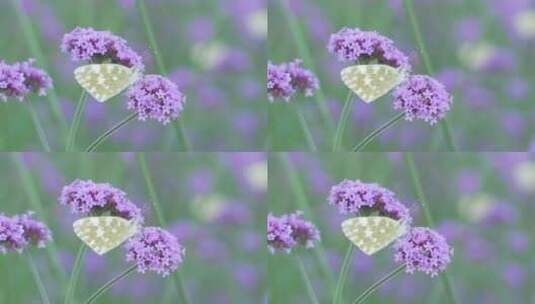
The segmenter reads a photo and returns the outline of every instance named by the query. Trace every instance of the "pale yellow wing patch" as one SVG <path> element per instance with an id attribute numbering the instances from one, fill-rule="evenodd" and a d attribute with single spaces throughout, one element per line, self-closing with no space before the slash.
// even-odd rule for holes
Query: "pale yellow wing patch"
<path id="1" fill-rule="evenodd" d="M 139 78 L 140 74 L 136 69 L 117 64 L 88 64 L 90 65 L 81 66 L 75 69 L 74 74 L 76 81 L 95 99 L 100 102 L 104 102 L 117 95 L 129 86 Z"/>
<path id="2" fill-rule="evenodd" d="M 404 224 L 388 217 L 376 216 L 372 216 L 368 217 L 358 217 L 345 220 L 341 225 L 344 235 L 362 251 L 367 255 L 371 255 L 386 247 L 401 235 L 404 233 Z"/>
<path id="3" fill-rule="evenodd" d="M 102 255 L 122 244 L 126 240 L 138 231 L 138 225 L 134 221 L 130 221 L 120 217 L 110 216 L 101 216 L 99 217 L 88 217 L 76 220 L 73 224 L 75 234 L 88 246 L 97 254 Z"/>
<path id="4" fill-rule="evenodd" d="M 366 103 L 370 103 L 383 96 L 402 82 L 406 76 L 405 72 L 401 69 L 397 69 L 387 65 L 375 64 L 369 65 L 358 65 L 346 67 L 341 72 L 341 78 L 345 85 L 350 89 L 361 99 Z"/>

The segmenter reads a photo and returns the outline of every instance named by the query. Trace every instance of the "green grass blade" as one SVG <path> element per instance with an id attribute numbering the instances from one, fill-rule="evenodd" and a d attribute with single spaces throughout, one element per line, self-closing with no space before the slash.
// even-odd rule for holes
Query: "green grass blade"
<path id="1" fill-rule="evenodd" d="M 76 137 L 79 127 L 82 116 L 84 111 L 87 98 L 87 94 L 85 90 L 82 90 L 79 100 L 77 104 L 71 125 L 67 141 L 66 150 L 67 152 L 71 152 L 75 150 L 76 141 Z"/>

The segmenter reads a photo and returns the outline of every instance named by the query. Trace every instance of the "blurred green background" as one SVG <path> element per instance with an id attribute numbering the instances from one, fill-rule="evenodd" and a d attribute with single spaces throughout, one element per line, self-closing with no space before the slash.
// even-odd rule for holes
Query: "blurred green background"
<path id="1" fill-rule="evenodd" d="M 438 231 L 443 234 L 454 251 L 452 262 L 447 268 L 459 303 L 531 303 L 535 298 L 532 287 L 535 280 L 532 258 L 535 243 L 533 238 L 535 207 L 533 203 L 535 184 L 535 158 L 529 153 L 414 153 L 412 158 L 419 173 L 419 178 Z M 404 155 L 399 153 L 321 153 L 317 154 L 295 153 L 272 153 L 269 158 L 269 211 L 278 216 L 301 209 L 305 219 L 314 223 L 320 231 L 322 240 L 314 249 L 308 250 L 301 248 L 289 254 L 279 252 L 268 257 L 270 303 L 310 303 L 296 259 L 300 258 L 305 263 L 307 272 L 320 303 L 330 303 L 343 259 L 349 242 L 342 234 L 340 224 L 347 216 L 340 216 L 335 207 L 327 204 L 329 189 L 344 179 L 359 179 L 365 182 L 375 182 L 395 192 L 398 199 L 410 209 L 414 220 L 412 226 L 428 226 L 419 205 L 413 181 Z M 424 273 L 402 274 L 383 286 L 364 303 L 450 303 L 443 289 L 442 280 L 438 277 L 432 279 Z M 345 303 L 350 303 L 373 283 L 396 267 L 391 246 L 370 257 L 355 249 L 344 291 Z"/>
<path id="2" fill-rule="evenodd" d="M 263 153 L 202 154 L 172 153 L 153 153 L 145 157 L 164 214 L 168 223 L 166 229 L 175 235 L 186 249 L 185 261 L 178 268 L 192 303 L 257 303 L 264 296 L 266 251 L 263 239 L 265 214 L 265 193 L 267 185 L 266 160 Z M 145 226 L 159 226 L 150 200 L 144 175 L 140 169 L 140 155 L 134 153 L 114 154 L 110 153 L 82 154 L 5 154 L 0 154 L 0 184 L 1 213 L 12 215 L 31 210 L 35 211 L 35 218 L 44 221 L 52 229 L 54 241 L 45 249 L 32 249 L 31 253 L 36 261 L 52 303 L 62 303 L 65 290 L 62 279 L 70 277 L 73 260 L 80 244 L 72 229 L 72 223 L 77 217 L 70 214 L 70 208 L 59 205 L 58 200 L 62 187 L 77 178 L 109 183 L 126 192 L 130 200 L 142 209 L 145 217 Z M 140 274 L 136 272 L 121 281 L 97 301 L 97 303 L 178 303 L 172 276 L 165 278 L 153 273 Z M 0 257 L 0 303 L 40 303 L 36 286 L 24 255 L 9 253 Z M 79 301 L 85 300 L 98 288 L 128 267 L 122 246 L 101 257 L 87 252 L 76 295 Z"/>

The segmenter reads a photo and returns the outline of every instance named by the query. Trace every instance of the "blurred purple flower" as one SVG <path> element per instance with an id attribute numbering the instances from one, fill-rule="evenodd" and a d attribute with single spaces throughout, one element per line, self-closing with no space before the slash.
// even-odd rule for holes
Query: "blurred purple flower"
<path id="1" fill-rule="evenodd" d="M 502 270 L 502 276 L 505 281 L 510 288 L 512 288 L 516 289 L 521 288 L 524 283 L 526 278 L 526 274 L 524 270 L 525 266 L 519 265 L 515 263 L 508 263 Z"/>
<path id="2" fill-rule="evenodd" d="M 510 99 L 516 100 L 520 100 L 525 99 L 528 95 L 530 91 L 530 87 L 529 83 L 525 80 L 521 78 L 514 78 L 509 80 L 506 84 L 505 90 Z"/>
<path id="3" fill-rule="evenodd" d="M 52 87 L 52 80 L 45 71 L 32 66 L 34 62 L 33 58 L 29 60 L 15 63 L 10 65 L 5 63 L 4 61 L 0 61 L 0 99 L 6 101 L 7 97 L 14 97 L 21 100 L 30 92 L 34 92 L 41 96 L 46 95 L 46 89 Z"/>
<path id="4" fill-rule="evenodd" d="M 190 20 L 186 25 L 188 39 L 197 42 L 207 40 L 213 36 L 214 32 L 214 26 L 211 18 L 204 16 L 198 16 Z"/>
<path id="5" fill-rule="evenodd" d="M 267 219 L 267 241 L 268 247 L 271 253 L 273 253 L 277 250 L 283 250 L 289 253 L 292 247 L 296 245 L 297 241 L 293 238 L 292 233 L 293 231 L 291 226 L 289 225 L 284 217 L 277 217 L 269 213 Z"/>
<path id="6" fill-rule="evenodd" d="M 457 40 L 473 42 L 479 39 L 481 35 L 481 24 L 479 18 L 470 16 L 459 20 L 455 25 L 456 38 Z"/>
<path id="7" fill-rule="evenodd" d="M 408 233 L 400 238 L 394 245 L 394 249 L 395 253 L 394 260 L 406 264 L 406 273 L 413 273 L 415 270 L 424 272 L 432 277 L 436 276 L 439 272 L 443 271 L 450 262 L 453 254 L 453 250 L 447 243 L 445 238 L 438 233 L 428 228 L 420 227 L 411 228 Z"/>
<path id="8" fill-rule="evenodd" d="M 14 219 L 4 215 L 5 214 L 0 213 L 0 252 L 5 253 L 9 250 L 14 250 L 20 253 L 25 245 L 28 243 L 24 236 L 24 230 L 22 226 Z"/>
<path id="9" fill-rule="evenodd" d="M 186 100 L 185 96 L 181 93 L 177 85 L 170 80 L 162 76 L 156 75 L 146 75 L 129 88 L 126 94 L 128 99 L 127 106 L 128 110 L 133 110 L 138 113 L 138 119 L 144 121 L 148 118 L 154 119 L 164 124 L 164 125 L 177 118 L 182 110 Z"/>
<path id="10" fill-rule="evenodd" d="M 365 183 L 359 180 L 350 180 L 346 179 L 332 187 L 327 199 L 328 203 L 337 207 L 340 214 L 352 214 L 367 215 L 368 213 L 379 212 L 380 215 L 387 216 L 397 220 L 403 220 L 411 223 L 411 217 L 408 208 L 398 201 L 393 192 L 375 183 Z"/>
<path id="11" fill-rule="evenodd" d="M 525 251 L 529 246 L 530 242 L 530 238 L 528 234 L 524 231 L 522 230 L 512 230 L 514 231 L 510 231 L 507 235 L 507 242 L 512 251 L 517 253 Z"/>
<path id="12" fill-rule="evenodd" d="M 314 247 L 314 243 L 320 240 L 320 234 L 318 229 L 310 222 L 303 219 L 303 215 L 301 211 L 297 211 L 283 216 L 283 218 L 292 229 L 292 237 L 296 240 L 297 244 L 310 248 Z"/>
<path id="13" fill-rule="evenodd" d="M 423 75 L 416 75 L 408 77 L 409 79 L 396 88 L 393 92 L 394 102 L 394 109 L 405 111 L 405 119 L 409 121 L 416 119 L 421 119 L 433 125 L 443 118 L 450 109 L 450 105 L 452 102 L 452 97 L 441 83 L 431 77 Z"/>
<path id="14" fill-rule="evenodd" d="M 376 59 L 380 64 L 385 64 L 397 68 L 399 67 L 408 71 L 410 70 L 409 58 L 402 52 L 394 46 L 394 42 L 390 39 L 379 34 L 373 31 L 363 31 L 357 28 L 350 28 L 344 27 L 336 33 L 332 34 L 328 43 L 327 48 L 330 53 L 336 56 L 339 61 L 344 62 L 349 61 L 364 64 Z"/>
<path id="15" fill-rule="evenodd" d="M 276 65 L 275 65 L 270 62 L 268 63 L 267 78 L 267 86 L 268 96 L 271 102 L 272 101 L 277 98 L 281 98 L 288 102 L 290 98 L 296 91 L 303 92 L 305 96 L 312 96 L 314 91 L 319 87 L 319 81 L 310 70 L 305 69 L 300 66 L 303 60 L 297 59 L 293 61 Z"/>
<path id="16" fill-rule="evenodd" d="M 214 177 L 213 173 L 210 169 L 201 167 L 202 168 L 197 168 L 188 174 L 187 178 L 187 182 L 188 188 L 193 194 L 202 194 L 210 192 L 212 190 L 214 181 Z"/>
<path id="17" fill-rule="evenodd" d="M 71 207 L 72 214 L 91 214 L 100 215 L 108 212 L 112 215 L 122 217 L 126 219 L 133 219 L 141 223 L 143 219 L 140 209 L 136 206 L 126 197 L 126 193 L 114 187 L 107 183 L 96 183 L 91 180 L 82 180 L 76 179 L 70 184 L 63 187 L 59 200 L 60 204 Z"/>
<path id="18" fill-rule="evenodd" d="M 62 52 L 69 54 L 73 61 L 91 61 L 95 63 L 101 63 L 110 60 L 114 63 L 120 64 L 129 67 L 133 67 L 141 71 L 144 69 L 141 56 L 128 46 L 126 40 L 113 34 L 109 31 L 97 31 L 90 27 L 85 28 L 77 27 L 74 30 L 64 35 L 60 47 Z"/>
<path id="19" fill-rule="evenodd" d="M 515 223 L 518 218 L 518 211 L 514 206 L 509 203 L 503 202 L 499 202 L 493 204 L 486 213 L 482 220 L 484 223 L 492 225 L 497 224 L 508 224 Z"/>
<path id="20" fill-rule="evenodd" d="M 462 169 L 457 175 L 457 189 L 460 193 L 465 194 L 470 194 L 478 190 L 481 186 L 481 177 L 479 172 L 475 170 L 471 169 Z"/>
<path id="21" fill-rule="evenodd" d="M 182 263 L 185 252 L 185 250 L 174 236 L 168 232 L 158 227 L 145 227 L 137 234 L 128 240 L 125 246 L 126 252 L 126 261 L 136 263 L 138 272 L 143 273 L 147 271 L 153 271 L 165 277 L 176 270 L 181 262 Z"/>
<path id="22" fill-rule="evenodd" d="M 24 232 L 23 235 L 27 243 L 28 243 L 39 248 L 44 248 L 46 243 L 52 239 L 52 235 L 50 229 L 43 223 L 32 218 L 33 212 L 29 212 L 14 216 L 13 219 L 22 227 Z"/>

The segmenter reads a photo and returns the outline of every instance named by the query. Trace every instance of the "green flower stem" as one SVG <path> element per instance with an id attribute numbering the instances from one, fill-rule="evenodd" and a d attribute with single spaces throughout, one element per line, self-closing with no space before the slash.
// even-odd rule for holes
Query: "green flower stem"
<path id="1" fill-rule="evenodd" d="M 307 273 L 306 268 L 301 258 L 302 257 L 296 256 L 297 263 L 299 267 L 299 270 L 305 286 L 310 302 L 310 303 L 315 304 L 319 304 L 318 298 L 317 297 L 315 293 L 310 279 Z"/>
<path id="2" fill-rule="evenodd" d="M 147 187 L 148 194 L 160 225 L 164 227 L 168 224 L 164 216 L 154 185 L 153 181 L 152 176 L 148 168 L 145 158 L 144 153 L 139 153 L 137 157 L 138 162 Z M 190 304 L 191 302 L 184 286 L 183 280 L 179 271 L 178 270 L 173 273 L 173 279 L 175 283 L 175 286 L 180 299 L 179 303 L 184 304 Z"/>
<path id="3" fill-rule="evenodd" d="M 27 252 L 26 250 L 26 254 L 30 268 L 31 271 L 36 284 L 40 295 L 41 301 L 41 303 L 46 304 L 50 304 L 49 298 L 45 287 L 38 270 L 37 266 L 28 250 Z"/>
<path id="4" fill-rule="evenodd" d="M 79 279 L 83 261 L 87 248 L 86 244 L 81 244 L 74 262 L 70 280 L 67 288 L 65 297 L 64 304 L 75 304 L 75 293 L 76 289 Z"/>
<path id="5" fill-rule="evenodd" d="M 94 152 L 101 143 L 122 127 L 127 124 L 138 116 L 136 111 L 135 113 L 130 114 L 125 118 L 124 119 L 113 126 L 101 135 L 92 143 L 87 147 L 86 152 Z"/>
<path id="6" fill-rule="evenodd" d="M 368 135 L 358 144 L 353 148 L 353 151 L 356 152 L 362 151 L 362 150 L 379 135 L 385 131 L 390 127 L 394 125 L 402 119 L 405 115 L 403 112 L 398 114 L 393 117 L 388 121 L 373 131 Z"/>
<path id="7" fill-rule="evenodd" d="M 109 289 L 117 282 L 122 279 L 126 277 L 134 271 L 137 267 L 137 265 L 132 265 L 124 271 L 106 283 L 93 294 L 88 299 L 85 303 L 88 304 L 93 303 L 98 297 L 104 293 Z"/>
<path id="8" fill-rule="evenodd" d="M 159 73 L 163 75 L 167 75 L 167 71 L 157 42 L 155 37 L 154 32 L 146 6 L 144 0 L 137 0 L 137 5 L 141 20 L 142 20 L 148 41 L 152 50 L 156 63 Z M 183 148 L 184 151 L 190 151 L 191 149 L 190 142 L 184 129 L 183 121 L 179 118 L 174 122 L 177 138 Z"/>
<path id="9" fill-rule="evenodd" d="M 38 217 L 42 219 L 46 222 L 48 222 L 46 213 L 45 211 L 34 181 L 30 172 L 19 153 L 13 153 L 11 156 L 12 161 L 15 165 L 20 181 L 20 183 L 27 196 L 30 207 L 36 213 Z M 65 286 L 66 282 L 66 276 L 62 266 L 61 265 L 58 252 L 54 241 L 50 241 L 46 247 L 47 256 L 51 263 L 50 264 L 55 275 L 61 286 Z"/>
<path id="10" fill-rule="evenodd" d="M 40 66 L 45 70 L 48 70 L 48 65 L 45 59 L 45 57 L 30 19 L 23 10 L 21 1 L 17 0 L 11 0 L 12 5 L 15 10 L 19 24 L 22 30 L 25 39 L 32 55 Z M 46 97 L 51 107 L 52 113 L 59 124 L 62 134 L 67 134 L 67 124 L 65 119 L 63 116 L 55 90 L 52 88 L 48 90 Z"/>
<path id="11" fill-rule="evenodd" d="M 29 101 L 29 100 L 25 102 L 27 106 L 28 110 L 30 114 L 36 130 L 38 136 L 42 146 L 44 148 L 45 152 L 50 152 L 51 150 L 47 137 L 41 122 L 37 113 L 31 101 Z"/>
<path id="12" fill-rule="evenodd" d="M 419 201 L 422 208 L 424 212 L 424 216 L 426 220 L 428 226 L 433 227 L 435 226 L 435 222 L 433 217 L 424 192 L 418 170 L 415 164 L 411 153 L 407 152 L 405 155 L 405 160 L 408 167 L 410 171 L 412 181 Z M 446 269 L 440 275 L 442 281 L 446 291 L 450 303 L 454 304 L 458 303 L 451 279 Z"/>
<path id="13" fill-rule="evenodd" d="M 349 90 L 344 106 L 340 115 L 340 119 L 339 119 L 334 139 L 332 151 L 337 152 L 341 150 L 344 133 L 348 121 L 350 116 L 353 104 L 354 99 L 352 97 L 352 92 L 353 91 Z"/>
<path id="14" fill-rule="evenodd" d="M 66 151 L 71 152 L 75 150 L 76 141 L 76 137 L 79 127 L 82 115 L 84 111 L 87 98 L 87 93 L 83 89 L 76 107 L 72 123 L 70 128 L 66 146 Z"/>
<path id="15" fill-rule="evenodd" d="M 279 153 L 280 160 L 287 174 L 290 186 L 295 196 L 297 205 L 300 210 L 304 212 L 305 217 L 313 220 L 314 217 L 304 190 L 303 186 L 295 169 L 285 153 Z M 334 286 L 334 278 L 327 260 L 325 252 L 321 243 L 317 243 L 313 249 L 313 251 L 319 263 L 320 269 L 326 278 L 327 278 L 328 290 L 333 290 Z"/>
<path id="16" fill-rule="evenodd" d="M 337 284 L 335 288 L 335 291 L 333 299 L 333 304 L 339 304 L 343 302 L 343 291 L 348 274 L 352 259 L 354 249 L 354 245 L 350 242 L 348 247 L 341 267 Z"/>
<path id="17" fill-rule="evenodd" d="M 297 104 L 293 104 L 294 109 L 298 118 L 299 122 L 305 136 L 307 143 L 309 149 L 313 152 L 318 151 L 308 124 L 304 115 Z"/>
<path id="18" fill-rule="evenodd" d="M 315 70 L 314 62 L 306 42 L 304 35 L 295 15 L 288 6 L 287 0 L 280 0 L 280 5 L 283 12 L 289 28 L 297 45 L 298 52 L 303 61 L 306 66 L 310 67 L 311 70 Z M 329 111 L 324 94 L 320 85 L 315 94 L 315 100 L 323 120 L 328 129 L 327 130 L 330 135 L 334 130 L 334 123 Z"/>
<path id="19" fill-rule="evenodd" d="M 357 298 L 354 300 L 353 304 L 358 304 L 363 303 L 365 299 L 369 297 L 372 294 L 382 285 L 388 281 L 392 279 L 402 272 L 405 269 L 406 265 L 402 264 L 386 275 L 373 284 L 367 289 Z"/>
<path id="20" fill-rule="evenodd" d="M 434 69 L 428 52 L 421 33 L 420 26 L 416 17 L 414 10 L 414 6 L 412 0 L 404 0 L 406 10 L 412 27 L 416 42 L 423 60 L 426 69 L 428 74 L 433 75 L 434 73 Z M 446 141 L 449 151 L 457 151 L 456 145 L 451 134 L 451 130 L 448 122 L 446 118 L 443 118 L 440 123 L 443 136 Z"/>

